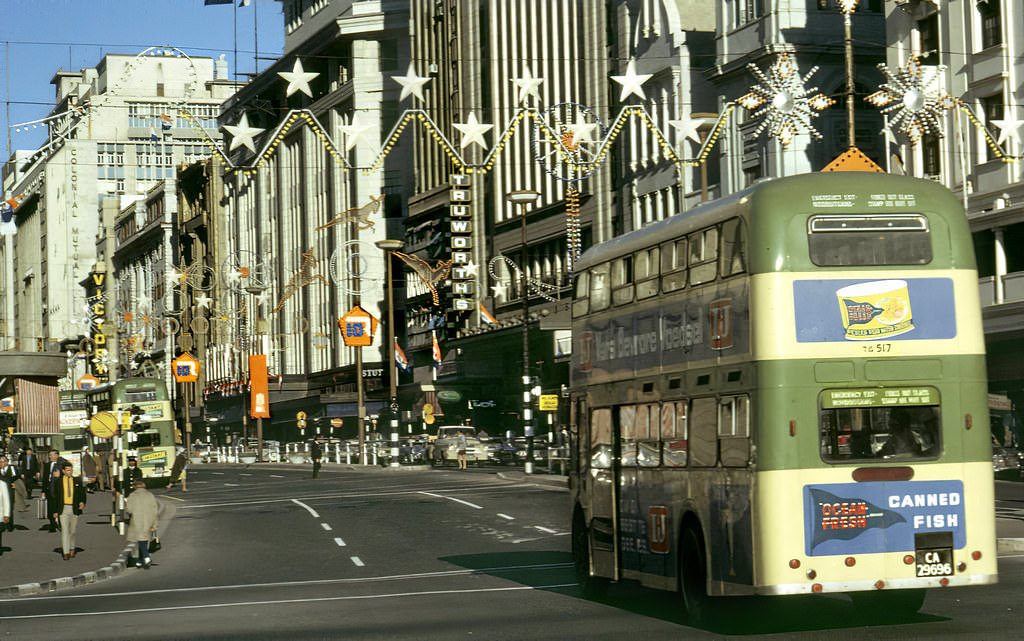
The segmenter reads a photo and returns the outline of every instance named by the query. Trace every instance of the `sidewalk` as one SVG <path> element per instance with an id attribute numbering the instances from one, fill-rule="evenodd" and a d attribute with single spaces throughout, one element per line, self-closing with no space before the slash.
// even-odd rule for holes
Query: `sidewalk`
<path id="1" fill-rule="evenodd" d="M 89 494 L 84 512 L 79 518 L 76 540 L 76 557 L 67 561 L 62 558 L 60 533 L 38 529 L 48 521 L 36 518 L 35 504 L 40 492 L 35 491 L 28 512 L 14 512 L 16 531 L 3 533 L 3 553 L 0 557 L 0 596 L 18 596 L 50 592 L 58 589 L 90 583 L 112 577 L 124 570 L 129 548 L 124 538 L 109 522 L 113 501 L 111 493 L 101 492 Z M 161 519 L 163 516 L 165 502 L 161 501 Z"/>

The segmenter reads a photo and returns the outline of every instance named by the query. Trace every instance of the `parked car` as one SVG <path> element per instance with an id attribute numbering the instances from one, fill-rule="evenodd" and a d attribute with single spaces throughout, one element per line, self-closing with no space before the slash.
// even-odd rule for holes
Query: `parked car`
<path id="1" fill-rule="evenodd" d="M 516 447 L 510 442 L 498 437 L 489 437 L 480 439 L 483 444 L 488 457 L 488 461 L 495 464 L 504 465 L 516 462 Z"/>
<path id="2" fill-rule="evenodd" d="M 458 433 L 462 432 L 465 436 L 466 442 L 466 461 L 479 464 L 488 461 L 488 456 L 484 444 L 474 435 L 478 430 L 471 426 L 442 426 L 438 428 L 437 436 L 431 447 L 430 456 L 432 465 L 439 466 L 448 463 L 456 464 L 457 460 Z"/>

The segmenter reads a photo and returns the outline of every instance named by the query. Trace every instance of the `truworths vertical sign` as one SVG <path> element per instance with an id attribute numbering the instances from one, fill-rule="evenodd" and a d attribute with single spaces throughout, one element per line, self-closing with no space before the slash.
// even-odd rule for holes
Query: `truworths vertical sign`
<path id="1" fill-rule="evenodd" d="M 474 297 L 475 276 L 470 266 L 472 262 L 472 208 L 469 176 L 461 174 L 452 174 L 450 178 L 450 201 L 449 205 L 450 245 L 452 264 L 452 309 L 456 311 L 469 311 L 474 309 Z"/>

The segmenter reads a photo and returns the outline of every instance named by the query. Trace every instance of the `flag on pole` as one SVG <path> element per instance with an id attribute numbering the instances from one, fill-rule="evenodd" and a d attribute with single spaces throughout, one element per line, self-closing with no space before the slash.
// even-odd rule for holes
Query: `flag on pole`
<path id="1" fill-rule="evenodd" d="M 151 142 L 158 142 L 160 139 L 157 134 L 155 128 L 152 126 L 150 126 L 150 138 Z"/>
<path id="2" fill-rule="evenodd" d="M 0 210 L 0 235 L 15 235 L 17 232 L 17 227 L 14 221 L 14 213 L 9 201 L 7 201 Z"/>
<path id="3" fill-rule="evenodd" d="M 440 348 L 436 337 L 436 333 L 432 330 L 432 350 L 434 365 L 435 369 L 439 368 L 441 363 L 442 359 Z"/>
<path id="4" fill-rule="evenodd" d="M 482 301 L 478 301 L 478 312 L 482 321 L 487 324 L 496 326 L 499 324 L 497 320 L 486 308 L 483 304 Z"/>
<path id="5" fill-rule="evenodd" d="M 161 127 L 164 131 L 172 129 L 173 120 L 171 117 L 165 114 L 160 114 L 161 123 Z"/>
<path id="6" fill-rule="evenodd" d="M 398 367 L 407 372 L 411 370 L 406 356 L 400 347 L 396 337 L 395 339 L 394 346 L 396 363 Z"/>

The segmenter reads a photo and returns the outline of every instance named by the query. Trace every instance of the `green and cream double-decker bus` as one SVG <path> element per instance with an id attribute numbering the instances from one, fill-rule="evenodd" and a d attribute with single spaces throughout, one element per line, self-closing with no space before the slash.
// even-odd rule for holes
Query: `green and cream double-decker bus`
<path id="1" fill-rule="evenodd" d="M 125 429 L 121 429 L 120 442 L 121 466 L 127 465 L 127 456 L 135 456 L 145 479 L 169 479 L 175 457 L 176 437 L 176 427 L 166 384 L 162 379 L 150 378 L 126 378 L 98 386 L 88 392 L 91 413 L 112 412 L 119 416 Z"/>
<path id="2" fill-rule="evenodd" d="M 610 580 L 631 579 L 651 587 L 682 592 L 682 603 L 697 620 L 707 611 L 709 596 L 849 592 L 858 605 L 917 611 L 927 589 L 994 583 L 997 579 L 993 484 L 986 400 L 985 357 L 974 252 L 964 210 L 947 189 L 933 182 L 883 174 L 850 172 L 801 175 L 759 183 L 741 192 L 591 248 L 579 259 L 573 308 L 572 423 L 573 554 L 579 581 L 590 590 Z"/>

